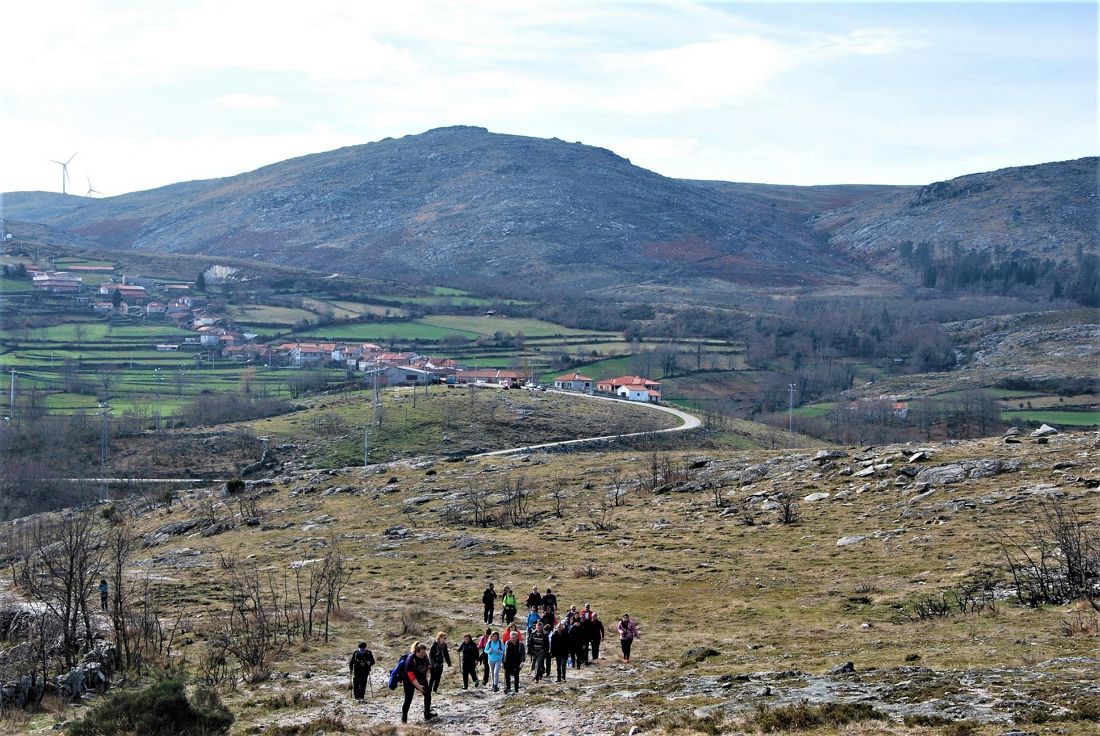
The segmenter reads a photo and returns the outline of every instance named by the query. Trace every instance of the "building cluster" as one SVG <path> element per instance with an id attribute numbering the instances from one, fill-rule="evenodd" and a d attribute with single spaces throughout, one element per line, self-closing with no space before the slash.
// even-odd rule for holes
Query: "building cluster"
<path id="1" fill-rule="evenodd" d="M 76 272 L 110 274 L 115 270 L 109 266 L 74 266 L 64 271 L 26 270 L 35 288 L 52 294 L 70 295 L 99 314 L 115 314 L 168 322 L 194 333 L 177 341 L 159 343 L 154 346 L 157 351 L 172 352 L 184 350 L 209 352 L 240 363 L 302 367 L 342 367 L 349 372 L 362 374 L 365 381 L 380 386 L 405 386 L 443 383 L 451 386 L 482 385 L 509 389 L 532 386 L 533 376 L 526 370 L 471 367 L 460 364 L 453 359 L 410 352 L 395 352 L 370 342 L 285 342 L 269 345 L 257 341 L 258 335 L 237 329 L 223 318 L 207 312 L 207 298 L 191 293 L 188 284 L 164 284 L 147 279 L 123 275 L 89 290 Z M 659 383 L 640 376 L 626 376 L 598 381 L 577 373 L 570 373 L 556 378 L 553 385 L 560 390 L 607 395 L 638 402 L 658 402 L 661 396 Z"/>

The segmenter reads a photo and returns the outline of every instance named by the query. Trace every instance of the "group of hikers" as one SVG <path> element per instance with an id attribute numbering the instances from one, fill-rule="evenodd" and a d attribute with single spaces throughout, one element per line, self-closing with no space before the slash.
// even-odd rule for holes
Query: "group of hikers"
<path id="1" fill-rule="evenodd" d="M 491 679 L 493 692 L 499 692 L 501 671 L 504 672 L 504 693 L 519 693 L 521 671 L 527 662 L 536 682 L 550 677 L 553 662 L 556 682 L 564 682 L 570 665 L 576 669 L 592 664 L 600 658 L 600 647 L 607 634 L 605 626 L 590 604 L 573 605 L 559 617 L 556 597 L 548 587 L 544 594 L 534 587 L 524 603 L 528 613 L 524 630 L 516 621 L 517 599 L 510 586 L 505 586 L 499 596 L 491 582 L 483 594 L 485 633 L 475 638 L 473 634 L 465 634 L 456 649 L 462 673 L 462 689 L 488 687 Z M 420 641 L 414 643 L 389 674 L 389 689 L 403 688 L 402 722 L 406 724 L 410 707 L 417 693 L 423 696 L 425 721 L 438 717 L 431 709 L 432 693 L 438 693 L 444 668 L 452 665 L 447 633 L 439 632 L 430 646 Z M 376 662 L 365 642 L 361 642 L 349 661 L 354 698 L 365 698 L 371 669 Z M 640 637 L 636 623 L 625 613 L 616 625 L 623 661 L 630 662 L 632 643 Z M 505 626 L 503 633 L 493 630 L 497 597 L 502 602 L 501 625 Z"/>

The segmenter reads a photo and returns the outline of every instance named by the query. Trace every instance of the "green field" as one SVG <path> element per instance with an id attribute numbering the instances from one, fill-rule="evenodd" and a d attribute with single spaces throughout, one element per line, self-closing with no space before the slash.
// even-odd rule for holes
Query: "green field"
<path id="1" fill-rule="evenodd" d="M 30 280 L 4 277 L 0 277 L 0 294 L 9 293 L 24 293 L 33 291 L 33 286 Z"/>
<path id="2" fill-rule="evenodd" d="M 819 417 L 824 416 L 836 408 L 836 402 L 823 402 L 825 403 L 811 404 L 794 408 L 793 414 L 798 416 L 815 417 Z"/>
<path id="3" fill-rule="evenodd" d="M 577 329 L 535 319 L 454 315 L 435 315 L 417 320 L 418 323 L 460 331 L 467 331 L 483 335 L 492 335 L 499 332 L 515 335 L 522 332 L 527 337 L 582 335 L 590 336 L 595 335 L 617 336 L 617 333 Z"/>
<path id="4" fill-rule="evenodd" d="M 478 333 L 414 321 L 395 321 L 391 322 L 365 323 L 322 326 L 305 330 L 287 338 L 296 340 L 309 339 L 357 340 L 389 341 L 391 337 L 398 341 L 424 340 L 435 341 L 450 336 L 458 336 L 474 339 L 478 337 Z"/>
<path id="5" fill-rule="evenodd" d="M 1033 411 L 1005 411 L 1001 413 L 1002 420 L 1008 422 L 1025 422 L 1050 424 L 1056 427 L 1060 425 L 1067 426 L 1091 426 L 1100 425 L 1100 411 L 1072 411 L 1037 410 Z"/>

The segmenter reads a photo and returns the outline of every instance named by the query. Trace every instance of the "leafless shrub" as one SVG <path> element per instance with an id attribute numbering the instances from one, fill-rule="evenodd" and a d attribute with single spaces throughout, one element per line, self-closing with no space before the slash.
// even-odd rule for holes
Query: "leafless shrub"
<path id="1" fill-rule="evenodd" d="M 1094 611 L 1074 611 L 1071 617 L 1063 620 L 1060 626 L 1062 634 L 1067 637 L 1086 636 L 1095 636 L 1100 633 L 1100 617 Z"/>
<path id="2" fill-rule="evenodd" d="M 601 499 L 600 504 L 596 507 L 590 508 L 588 512 L 589 518 L 596 529 L 600 531 L 612 531 L 615 527 L 613 520 L 615 507 L 609 503 L 606 499 Z"/>
<path id="3" fill-rule="evenodd" d="M 1013 582 L 1017 598 L 1022 604 L 1035 607 L 1049 603 L 1058 604 L 1084 598 L 1095 610 L 1100 611 L 1100 534 L 1094 524 L 1083 521 L 1073 509 L 1060 500 L 1042 501 L 1018 531 L 994 524 L 986 527 L 999 549 Z"/>
<path id="4" fill-rule="evenodd" d="M 794 495 L 787 493 L 781 493 L 776 496 L 774 500 L 779 504 L 777 511 L 777 518 L 780 524 L 791 525 L 797 523 L 800 518 L 800 512 L 798 500 Z"/>
<path id="5" fill-rule="evenodd" d="M 521 527 L 531 526 L 534 518 L 530 511 L 530 492 L 526 487 L 526 478 L 521 475 L 512 480 L 505 479 L 503 489 L 504 501 L 508 520 L 512 526 Z"/>
<path id="6" fill-rule="evenodd" d="M 564 501 L 567 495 L 564 479 L 556 478 L 553 483 L 550 490 L 550 497 L 553 503 L 553 512 L 556 518 L 563 518 L 564 514 Z"/>
<path id="7" fill-rule="evenodd" d="M 587 578 L 589 579 L 599 577 L 603 572 L 601 568 L 591 563 L 586 563 L 575 568 L 573 572 L 575 578 Z"/>

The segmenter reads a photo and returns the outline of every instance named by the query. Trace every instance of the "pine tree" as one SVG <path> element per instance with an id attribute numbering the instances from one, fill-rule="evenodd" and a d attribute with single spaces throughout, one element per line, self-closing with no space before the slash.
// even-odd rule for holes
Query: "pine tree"
<path id="1" fill-rule="evenodd" d="M 122 297 L 120 292 L 117 288 L 113 290 L 111 299 L 113 307 L 117 310 L 121 305 L 122 301 Z"/>
<path id="2" fill-rule="evenodd" d="M 195 281 L 195 289 L 201 292 L 205 292 L 207 287 L 206 288 L 205 272 L 201 271 L 198 275 Z"/>

